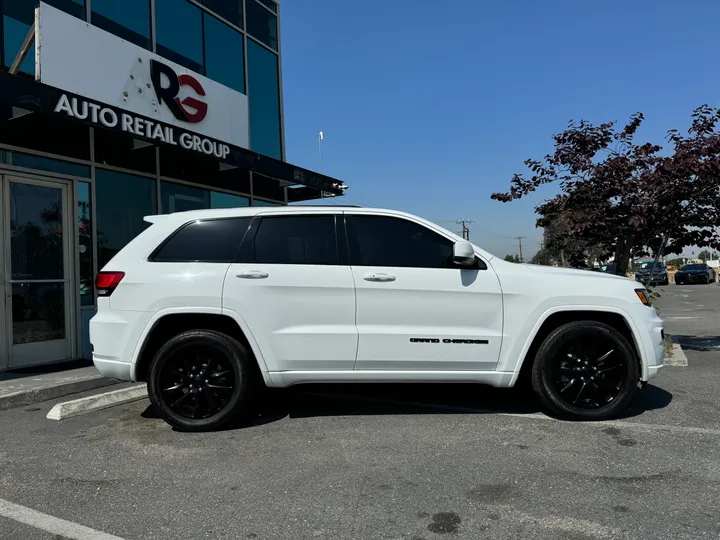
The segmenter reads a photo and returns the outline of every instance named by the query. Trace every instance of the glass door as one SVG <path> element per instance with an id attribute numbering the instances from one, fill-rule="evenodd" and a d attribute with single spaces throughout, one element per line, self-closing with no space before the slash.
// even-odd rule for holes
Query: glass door
<path id="1" fill-rule="evenodd" d="M 7 324 L 5 330 L 8 369 L 69 359 L 71 355 L 71 290 L 70 253 L 68 186 L 59 183 L 4 177 L 2 210 L 4 234 L 4 289 Z"/>

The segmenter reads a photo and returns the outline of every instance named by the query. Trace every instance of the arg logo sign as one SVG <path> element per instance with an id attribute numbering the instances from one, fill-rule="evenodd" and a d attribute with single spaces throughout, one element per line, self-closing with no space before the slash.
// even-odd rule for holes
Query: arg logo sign
<path id="1" fill-rule="evenodd" d="M 179 96 L 182 87 L 189 87 L 199 96 L 205 96 L 206 92 L 198 80 L 190 74 L 185 73 L 178 75 L 171 67 L 151 58 L 150 63 L 150 72 L 152 84 L 154 88 L 160 105 L 165 105 L 177 120 L 195 124 L 202 122 L 206 117 L 208 110 L 208 104 L 192 96 L 185 97 L 182 101 Z"/>

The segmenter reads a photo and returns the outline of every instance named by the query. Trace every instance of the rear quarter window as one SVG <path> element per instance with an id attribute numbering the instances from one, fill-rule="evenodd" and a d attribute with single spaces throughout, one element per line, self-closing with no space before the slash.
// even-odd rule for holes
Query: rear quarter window
<path id="1" fill-rule="evenodd" d="M 251 217 L 199 220 L 187 223 L 172 234 L 157 248 L 149 258 L 150 262 L 204 262 L 227 263 L 233 262 L 245 234 L 251 221 Z"/>

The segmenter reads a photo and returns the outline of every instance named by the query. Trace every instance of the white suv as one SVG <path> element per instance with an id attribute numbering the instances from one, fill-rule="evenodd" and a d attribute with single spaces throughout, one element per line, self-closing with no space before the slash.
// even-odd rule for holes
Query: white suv
<path id="1" fill-rule="evenodd" d="M 101 374 L 118 379 L 147 382 L 150 398 L 163 419 L 184 430 L 214 430 L 246 411 L 258 386 L 285 387 L 299 383 L 346 382 L 475 382 L 512 388 L 519 379 L 528 379 L 545 409 L 557 416 L 597 420 L 616 416 L 627 407 L 640 383 L 648 381 L 664 366 L 664 328 L 644 289 L 630 279 L 592 272 L 510 263 L 497 258 L 433 223 L 401 212 L 347 207 L 268 207 L 194 211 L 145 218 L 152 225 L 119 252 L 97 276 L 98 312 L 89 325 L 94 362 Z"/>

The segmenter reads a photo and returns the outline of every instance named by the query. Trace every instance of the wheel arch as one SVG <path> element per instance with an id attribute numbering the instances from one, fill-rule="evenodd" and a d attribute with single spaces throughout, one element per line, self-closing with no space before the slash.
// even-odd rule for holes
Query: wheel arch
<path id="1" fill-rule="evenodd" d="M 522 360 L 518 365 L 509 386 L 514 386 L 518 379 L 529 375 L 535 355 L 541 344 L 550 333 L 557 328 L 567 323 L 582 320 L 601 322 L 617 330 L 625 337 L 635 353 L 641 378 L 645 380 L 645 364 L 643 352 L 643 346 L 634 323 L 626 313 L 619 309 L 601 308 L 596 309 L 585 307 L 559 307 L 548 310 L 540 317 L 524 346 L 521 355 Z"/>
<path id="2" fill-rule="evenodd" d="M 155 354 L 163 344 L 171 337 L 187 330 L 200 330 L 204 329 L 218 331 L 231 336 L 245 346 L 251 354 L 253 362 L 257 367 L 259 373 L 267 384 L 267 369 L 256 342 L 242 320 L 233 316 L 233 313 L 216 309 L 210 310 L 196 310 L 190 311 L 184 310 L 167 310 L 160 312 L 148 323 L 135 352 L 132 368 L 132 380 L 146 382 L 150 364 Z"/>

